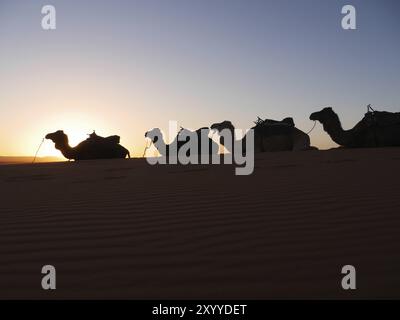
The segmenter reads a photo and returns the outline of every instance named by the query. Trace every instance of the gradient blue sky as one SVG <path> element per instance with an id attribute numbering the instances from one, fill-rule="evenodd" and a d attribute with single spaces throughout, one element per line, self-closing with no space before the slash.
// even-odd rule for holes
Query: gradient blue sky
<path id="1" fill-rule="evenodd" d="M 100 134 L 120 134 L 124 145 L 136 155 L 141 155 L 145 144 L 144 132 L 154 127 L 167 128 L 168 120 L 176 120 L 185 127 L 196 128 L 227 119 L 240 128 L 249 128 L 257 116 L 280 119 L 291 115 L 300 129 L 307 131 L 312 125 L 308 114 L 330 105 L 339 113 L 344 127 L 349 128 L 362 117 L 368 102 L 380 109 L 400 111 L 400 1 L 379 0 L 258 0 L 153 0 L 100 1 L 52 0 L 46 1 L 0 0 L 0 155 L 32 155 L 41 139 L 47 132 L 63 129 L 72 136 L 72 145 L 94 129 Z M 341 28 L 341 7 L 350 3 L 357 8 L 357 31 L 346 31 Z M 41 30 L 41 7 L 47 4 L 55 5 L 57 12 L 57 29 L 52 31 Z M 323 148 L 335 146 L 319 125 L 311 135 L 313 144 Z M 54 154 L 52 143 L 47 143 L 40 155 Z"/>

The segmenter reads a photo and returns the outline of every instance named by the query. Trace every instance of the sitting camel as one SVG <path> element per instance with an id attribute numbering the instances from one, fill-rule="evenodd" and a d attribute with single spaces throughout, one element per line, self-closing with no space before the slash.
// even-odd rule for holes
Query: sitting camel
<path id="1" fill-rule="evenodd" d="M 186 144 L 192 137 L 196 136 L 197 138 L 198 147 L 195 151 L 197 155 L 201 155 L 203 151 L 201 147 L 202 144 L 207 144 L 208 140 L 208 149 L 207 154 L 214 155 L 218 154 L 218 144 L 208 137 L 208 133 L 210 132 L 210 128 L 204 127 L 194 131 L 192 131 L 182 128 L 177 135 L 172 143 L 168 144 L 165 143 L 162 132 L 159 128 L 155 128 L 145 133 L 145 137 L 150 139 L 162 156 L 166 156 L 167 157 L 178 154 L 180 148 Z M 184 134 L 186 138 L 184 140 L 178 139 L 179 136 Z M 185 155 L 190 156 L 190 148 Z M 207 137 L 207 141 L 202 140 L 206 135 Z M 204 135 L 201 134 L 202 130 Z"/>
<path id="2" fill-rule="evenodd" d="M 310 146 L 310 140 L 309 135 L 296 128 L 292 118 L 286 118 L 281 121 L 271 120 L 269 119 L 263 120 L 259 118 L 255 123 L 256 125 L 252 128 L 254 131 L 254 152 L 294 151 L 312 150 L 317 148 Z M 246 149 L 246 135 L 240 140 L 234 140 L 234 125 L 229 121 L 224 121 L 220 123 L 214 123 L 210 128 L 220 133 L 222 130 L 226 130 L 230 131 L 232 139 L 229 143 L 224 143 L 224 137 L 221 136 L 220 142 L 228 151 L 232 153 L 234 148 L 235 143 L 242 143 L 242 152 L 245 153 Z"/>
<path id="3" fill-rule="evenodd" d="M 363 119 L 359 122 L 351 129 L 347 130 L 343 130 L 341 123 L 337 114 L 330 107 L 322 109 L 321 111 L 312 113 L 310 116 L 310 120 L 318 121 L 322 123 L 324 130 L 329 134 L 333 141 L 340 145 L 340 146 L 352 148 L 363 147 L 377 147 L 400 146 L 400 113 L 394 113 L 382 111 L 375 111 L 368 104 L 368 110 Z"/>
<path id="4" fill-rule="evenodd" d="M 85 140 L 74 147 L 69 146 L 68 137 L 61 129 L 53 133 L 47 134 L 45 138 L 52 140 L 55 144 L 55 148 L 61 151 L 64 157 L 68 159 L 80 160 L 101 159 L 123 158 L 130 157 L 129 151 L 119 144 L 120 138 L 119 136 L 112 136 L 104 138 L 99 136 L 94 132 Z"/>

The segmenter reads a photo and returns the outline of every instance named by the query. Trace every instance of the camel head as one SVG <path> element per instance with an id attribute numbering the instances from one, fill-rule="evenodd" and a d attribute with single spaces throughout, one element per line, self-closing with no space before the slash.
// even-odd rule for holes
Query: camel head
<path id="1" fill-rule="evenodd" d="M 67 145 L 68 143 L 68 138 L 66 134 L 61 130 L 58 130 L 58 131 L 51 133 L 47 134 L 45 137 L 46 139 L 50 139 L 51 140 L 57 145 Z"/>
<path id="2" fill-rule="evenodd" d="M 333 117 L 337 117 L 337 116 L 331 107 L 327 107 L 321 110 L 322 111 L 312 113 L 309 118 L 310 120 L 317 121 L 321 122 L 322 124 L 327 122 L 333 118 Z"/>
<path id="3" fill-rule="evenodd" d="M 156 143 L 161 137 L 161 140 L 163 136 L 161 130 L 159 128 L 155 128 L 151 130 L 146 132 L 145 135 L 145 137 L 150 139 L 153 143 Z"/>
<path id="4" fill-rule="evenodd" d="M 211 130 L 214 131 L 220 132 L 225 129 L 232 131 L 234 130 L 234 128 L 233 124 L 229 121 L 224 121 L 220 123 L 215 123 L 210 126 Z"/>

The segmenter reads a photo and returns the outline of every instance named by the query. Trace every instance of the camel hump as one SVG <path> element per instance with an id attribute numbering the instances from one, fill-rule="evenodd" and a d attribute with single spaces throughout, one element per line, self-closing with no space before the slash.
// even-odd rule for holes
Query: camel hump
<path id="1" fill-rule="evenodd" d="M 179 135 L 185 134 L 189 136 L 192 135 L 197 134 L 199 137 L 201 134 L 202 130 L 207 131 L 211 130 L 207 127 L 203 127 L 198 129 L 194 131 L 192 131 L 188 129 L 181 127 L 181 128 L 178 134 Z"/>
<path id="2" fill-rule="evenodd" d="M 282 124 L 286 124 L 291 126 L 294 127 L 295 125 L 294 121 L 292 117 L 288 117 L 284 118 L 281 122 Z"/>
<path id="3" fill-rule="evenodd" d="M 368 125 L 371 126 L 377 126 L 382 127 L 396 125 L 400 125 L 400 113 L 398 112 L 396 113 L 384 111 L 370 111 L 365 114 L 363 121 Z"/>
<path id="4" fill-rule="evenodd" d="M 295 127 L 295 125 L 294 121 L 292 117 L 287 117 L 280 121 L 271 119 L 265 119 L 265 120 L 258 117 L 259 118 L 255 121 L 256 127 L 275 126 L 286 126 Z"/>
<path id="5" fill-rule="evenodd" d="M 86 139 L 90 142 L 103 142 L 115 144 L 119 144 L 120 142 L 120 136 L 116 135 L 114 135 L 106 137 L 102 137 L 96 134 L 95 131 L 91 134 L 90 134 L 88 139 Z"/>
<path id="6" fill-rule="evenodd" d="M 110 143 L 117 144 L 121 143 L 120 142 L 120 136 L 116 135 L 111 135 L 113 136 L 106 137 L 105 140 Z"/>
<path id="7" fill-rule="evenodd" d="M 196 132 L 199 137 L 201 136 L 201 132 L 203 131 L 207 131 L 207 133 L 208 133 L 210 129 L 207 127 L 204 127 L 197 129 Z"/>

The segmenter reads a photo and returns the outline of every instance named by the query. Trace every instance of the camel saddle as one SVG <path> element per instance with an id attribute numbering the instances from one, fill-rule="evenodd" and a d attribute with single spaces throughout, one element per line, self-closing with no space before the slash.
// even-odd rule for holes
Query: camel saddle
<path id="1" fill-rule="evenodd" d="M 291 134 L 294 128 L 295 128 L 295 124 L 293 118 L 289 117 L 285 118 L 284 119 L 280 121 L 271 119 L 261 119 L 259 116 L 258 118 L 255 122 L 256 126 L 252 128 L 257 132 L 264 135 L 264 136 L 283 135 Z"/>
<path id="2" fill-rule="evenodd" d="M 120 142 L 120 136 L 116 135 L 108 136 L 109 137 L 104 137 L 98 136 L 94 130 L 92 134 L 89 134 L 89 136 L 86 140 L 87 142 L 104 143 L 119 144 Z"/>
<path id="3" fill-rule="evenodd" d="M 367 126 L 372 127 L 383 127 L 396 125 L 400 125 L 400 112 L 395 112 L 380 111 L 376 111 L 372 109 L 372 111 L 368 111 L 365 115 L 363 119 L 363 121 Z"/>
<path id="4" fill-rule="evenodd" d="M 257 126 L 270 126 L 277 125 L 290 126 L 294 127 L 295 126 L 293 118 L 289 117 L 285 118 L 284 119 L 280 121 L 271 119 L 261 119 L 259 116 L 255 122 L 257 128 Z"/>

